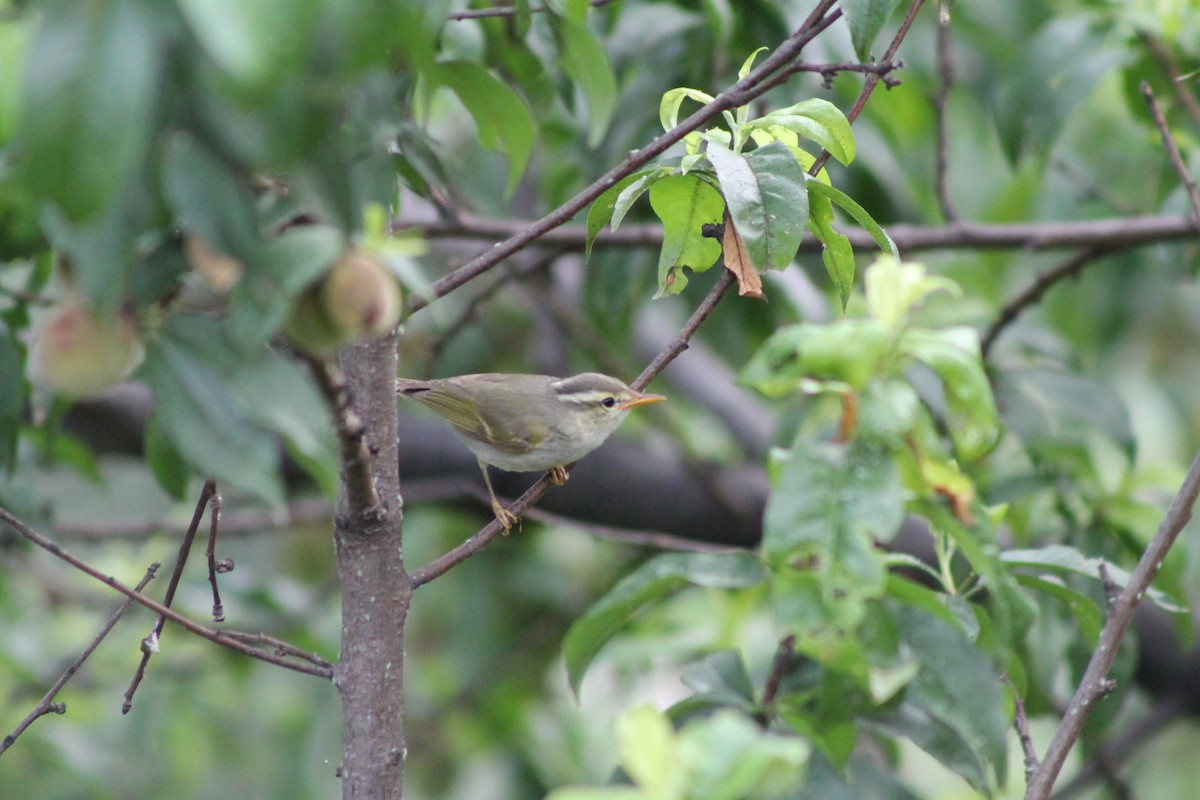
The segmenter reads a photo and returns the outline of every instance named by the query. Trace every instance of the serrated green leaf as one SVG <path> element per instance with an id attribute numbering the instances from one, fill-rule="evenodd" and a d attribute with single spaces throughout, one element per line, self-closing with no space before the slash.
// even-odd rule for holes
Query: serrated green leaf
<path id="1" fill-rule="evenodd" d="M 674 175 L 651 184 L 649 191 L 650 204 L 663 225 L 663 241 L 658 264 L 658 296 L 679 293 L 689 283 L 684 268 L 703 273 L 713 265 L 721 254 L 721 245 L 715 238 L 703 236 L 702 229 L 705 224 L 719 224 L 724 217 L 724 202 L 720 194 L 705 180 L 695 175 Z"/>
<path id="2" fill-rule="evenodd" d="M 586 26 L 570 18 L 559 18 L 557 28 L 561 36 L 563 65 L 564 69 L 577 83 L 587 103 L 588 109 L 588 145 L 593 148 L 597 146 L 607 130 L 615 108 L 617 97 L 617 83 L 607 54 L 596 38 Z"/>
<path id="3" fill-rule="evenodd" d="M 531 110 L 523 97 L 479 64 L 465 61 L 440 61 L 430 72 L 431 79 L 447 87 L 457 95 L 474 119 L 483 145 L 507 156 L 509 172 L 505 195 L 509 196 L 515 189 L 532 153 L 536 132 Z"/>
<path id="4" fill-rule="evenodd" d="M 815 142 L 830 153 L 832 157 L 842 164 L 849 164 L 855 158 L 856 146 L 849 121 L 837 107 L 823 99 L 812 98 L 783 109 L 776 110 L 746 123 L 747 130 L 763 129 L 769 131 L 776 127 L 791 131 L 799 136 Z"/>
<path id="5" fill-rule="evenodd" d="M 860 62 L 865 63 L 871 60 L 871 49 L 875 39 L 886 23 L 890 15 L 899 4 L 900 0 L 842 0 L 839 5 L 845 17 L 850 31 L 852 43 Z"/>
<path id="6" fill-rule="evenodd" d="M 563 650 L 570 684 L 576 695 L 586 670 L 602 646 L 620 630 L 633 615 L 642 609 L 690 585 L 725 588 L 744 588 L 758 583 L 764 579 L 765 573 L 759 561 L 749 553 L 714 554 L 700 553 L 670 553 L 649 560 L 621 581 L 574 623 L 564 639 Z"/>
<path id="7" fill-rule="evenodd" d="M 1097 580 L 1101 579 L 1101 566 L 1113 583 L 1123 589 L 1131 579 L 1131 573 L 1123 568 L 1104 559 L 1085 556 L 1075 548 L 1065 545 L 1050 545 L 1042 548 L 1010 550 L 1000 554 L 1001 561 L 1010 567 L 1043 570 L 1059 574 L 1076 574 Z M 1151 588 L 1146 591 L 1146 597 L 1165 610 L 1175 613 L 1188 613 L 1187 609 L 1175 603 L 1161 591 Z"/>
<path id="8" fill-rule="evenodd" d="M 983 367 L 977 332 L 973 328 L 958 327 L 936 330 L 910 328 L 902 334 L 898 349 L 929 366 L 942 381 L 946 408 L 946 425 L 957 452 L 967 459 L 977 458 L 994 447 L 1000 436 L 999 422 L 990 383 Z"/>
<path id="9" fill-rule="evenodd" d="M 791 263 L 798 249 L 809 215 L 805 175 L 791 152 L 785 145 L 774 143 L 759 148 L 744 156 L 710 142 L 706 151 L 715 171 L 730 214 L 744 242 L 753 265 L 760 272 L 770 269 L 783 269 Z"/>
<path id="10" fill-rule="evenodd" d="M 157 14 L 139 0 L 116 0 L 104 3 L 64 5 L 44 15 L 30 46 L 23 76 L 21 111 L 16 138 L 21 155 L 18 165 L 22 179 L 35 193 L 54 202 L 70 221 L 78 222 L 101 215 L 123 184 L 143 165 L 154 134 L 161 81 L 167 73 L 163 63 L 165 45 Z"/>
<path id="11" fill-rule="evenodd" d="M 589 210 L 586 221 L 587 233 L 585 244 L 585 261 L 589 260 L 593 242 L 601 230 L 610 223 L 613 218 L 617 200 L 629 186 L 646 175 L 648 171 L 639 171 L 622 179 L 602 193 L 593 203 Z"/>

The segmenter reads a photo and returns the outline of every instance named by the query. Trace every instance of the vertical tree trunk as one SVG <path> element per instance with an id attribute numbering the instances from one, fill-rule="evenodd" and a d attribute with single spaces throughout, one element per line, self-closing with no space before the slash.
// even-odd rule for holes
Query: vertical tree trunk
<path id="1" fill-rule="evenodd" d="M 363 423 L 378 502 L 373 508 L 363 500 L 362 493 L 348 488 L 350 466 L 344 456 L 335 525 L 335 537 L 342 591 L 342 653 L 335 675 L 343 710 L 344 751 L 342 768 L 343 798 L 359 800 L 400 800 L 405 752 L 403 724 L 404 627 L 412 592 L 402 558 L 394 383 L 396 371 L 395 337 L 390 336 L 346 348 L 341 358 L 353 409 Z"/>

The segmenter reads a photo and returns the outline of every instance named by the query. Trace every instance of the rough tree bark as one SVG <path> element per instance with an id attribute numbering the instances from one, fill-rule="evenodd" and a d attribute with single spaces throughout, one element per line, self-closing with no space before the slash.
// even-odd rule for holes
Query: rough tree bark
<path id="1" fill-rule="evenodd" d="M 343 797 L 349 800 L 400 800 L 405 752 L 403 726 L 404 626 L 412 594 L 402 555 L 394 382 L 397 369 L 394 335 L 346 348 L 341 360 L 349 396 L 341 433 L 343 439 L 342 474 L 335 521 L 335 537 L 342 590 L 342 646 L 335 677 L 343 708 Z M 347 433 L 353 433 L 356 423 L 362 436 L 358 459 L 347 449 Z"/>

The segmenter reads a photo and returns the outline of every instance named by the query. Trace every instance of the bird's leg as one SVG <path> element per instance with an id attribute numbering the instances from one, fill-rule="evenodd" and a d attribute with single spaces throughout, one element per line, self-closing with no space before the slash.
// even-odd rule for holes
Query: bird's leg
<path id="1" fill-rule="evenodd" d="M 490 499 L 492 508 L 496 519 L 501 524 L 504 536 L 508 535 L 513 525 L 517 523 L 518 519 L 516 515 L 502 506 L 496 496 L 492 487 L 486 463 L 480 460 L 479 463 Z"/>
<path id="2" fill-rule="evenodd" d="M 561 486 L 565 484 L 566 480 L 569 478 L 569 474 L 565 466 L 560 465 L 548 469 L 548 476 L 552 483 L 557 486 Z"/>

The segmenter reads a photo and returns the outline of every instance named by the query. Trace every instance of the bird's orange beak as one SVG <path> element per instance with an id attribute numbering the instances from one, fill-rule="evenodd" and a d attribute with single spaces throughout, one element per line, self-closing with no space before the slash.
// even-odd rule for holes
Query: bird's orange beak
<path id="1" fill-rule="evenodd" d="M 619 407 L 620 410 L 627 410 L 634 407 L 667 400 L 665 396 L 657 394 L 648 394 L 640 394 L 634 398 L 621 404 Z"/>

